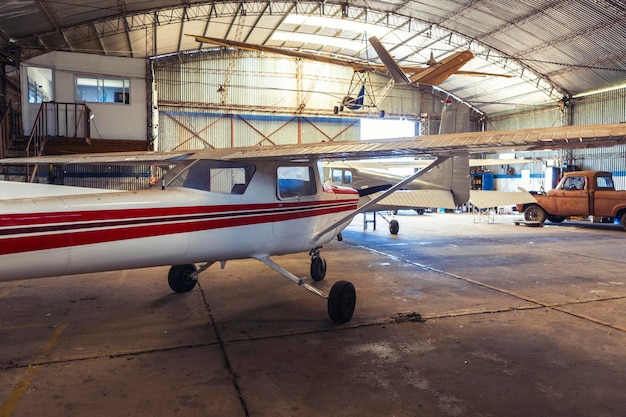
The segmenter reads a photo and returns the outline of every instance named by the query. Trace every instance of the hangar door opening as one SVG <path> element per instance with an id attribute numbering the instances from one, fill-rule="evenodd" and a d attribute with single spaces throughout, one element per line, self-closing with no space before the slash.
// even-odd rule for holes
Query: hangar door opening
<path id="1" fill-rule="evenodd" d="M 392 119 L 369 119 L 365 118 L 360 121 L 360 140 L 377 139 L 386 139 L 408 137 L 418 136 L 418 127 L 416 122 L 408 120 Z M 414 169 L 410 167 L 397 168 L 389 168 L 390 172 L 397 175 L 407 176 L 413 173 Z M 399 158 L 392 158 L 396 161 L 400 160 L 407 161 L 413 160 L 415 158 Z"/>

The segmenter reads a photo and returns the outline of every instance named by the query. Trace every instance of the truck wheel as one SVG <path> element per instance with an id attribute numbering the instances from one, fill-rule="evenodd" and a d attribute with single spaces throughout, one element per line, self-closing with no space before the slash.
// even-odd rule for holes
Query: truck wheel
<path id="1" fill-rule="evenodd" d="M 626 230 L 626 212 L 624 213 L 623 213 L 620 219 L 620 223 L 623 229 Z"/>
<path id="2" fill-rule="evenodd" d="M 541 207 L 537 205 L 530 205 L 524 212 L 524 217 L 526 221 L 529 221 L 541 223 L 545 222 L 547 215 L 545 211 Z"/>

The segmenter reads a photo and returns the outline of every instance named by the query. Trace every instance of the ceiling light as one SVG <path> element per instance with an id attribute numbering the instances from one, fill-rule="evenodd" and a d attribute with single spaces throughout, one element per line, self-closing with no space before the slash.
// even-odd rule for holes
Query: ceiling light
<path id="1" fill-rule="evenodd" d="M 297 15 L 288 15 L 283 22 L 285 24 L 304 25 L 331 28 L 359 33 L 366 33 L 368 37 L 371 36 L 383 37 L 389 33 L 390 29 L 384 27 L 357 21 L 348 20 L 319 16 L 311 16 Z"/>
<path id="2" fill-rule="evenodd" d="M 270 38 L 271 40 L 295 42 L 307 44 L 313 44 L 333 46 L 343 49 L 348 49 L 354 51 L 360 51 L 368 46 L 366 42 L 353 41 L 348 39 L 344 39 L 326 36 L 317 35 L 291 32 L 286 32 L 278 31 L 273 33 Z"/>

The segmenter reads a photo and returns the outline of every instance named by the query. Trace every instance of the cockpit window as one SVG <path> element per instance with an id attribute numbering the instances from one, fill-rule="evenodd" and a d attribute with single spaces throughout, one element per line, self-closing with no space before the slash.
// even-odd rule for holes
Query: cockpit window
<path id="1" fill-rule="evenodd" d="M 342 182 L 342 171 L 343 170 L 334 168 L 332 169 L 331 170 L 331 180 L 333 184 L 341 184 Z"/>
<path id="2" fill-rule="evenodd" d="M 333 168 L 331 171 L 331 180 L 333 184 L 338 185 L 348 185 L 352 183 L 352 173 L 350 170 L 346 169 Z"/>
<path id="3" fill-rule="evenodd" d="M 315 175 L 312 167 L 298 165 L 300 166 L 281 166 L 277 168 L 278 195 L 280 199 L 298 197 L 311 195 L 315 195 L 317 191 L 315 180 Z"/>
<path id="4" fill-rule="evenodd" d="M 348 170 L 345 170 L 344 173 L 344 179 L 343 183 L 344 185 L 348 185 L 352 183 L 352 171 Z"/>
<path id="5" fill-rule="evenodd" d="M 253 165 L 234 161 L 210 160 L 199 160 L 194 163 L 176 179 L 172 186 L 179 186 L 218 193 L 227 194 L 243 194 L 250 182 L 255 172 L 255 166 Z"/>

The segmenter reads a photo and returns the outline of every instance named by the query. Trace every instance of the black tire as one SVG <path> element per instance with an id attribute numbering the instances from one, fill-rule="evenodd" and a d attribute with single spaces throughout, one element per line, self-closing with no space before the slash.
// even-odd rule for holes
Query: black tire
<path id="1" fill-rule="evenodd" d="M 527 221 L 542 223 L 546 220 L 547 216 L 546 212 L 538 205 L 532 205 L 528 206 L 524 212 L 524 219 Z"/>
<path id="2" fill-rule="evenodd" d="M 550 222 L 555 223 L 560 223 L 564 222 L 566 218 L 561 216 L 547 216 L 547 218 Z"/>
<path id="3" fill-rule="evenodd" d="M 310 268 L 311 278 L 315 281 L 321 281 L 325 278 L 327 267 L 325 259 L 319 256 L 314 256 L 311 260 L 311 264 Z"/>
<path id="4" fill-rule="evenodd" d="M 626 212 L 622 214 L 620 218 L 620 224 L 623 229 L 626 230 Z"/>
<path id="5" fill-rule="evenodd" d="M 175 265 L 171 267 L 168 276 L 168 283 L 171 289 L 177 293 L 181 293 L 191 291 L 195 286 L 198 280 L 189 276 L 198 269 L 196 267 L 194 264 L 186 264 L 184 265 Z"/>
<path id="6" fill-rule="evenodd" d="M 353 284 L 347 281 L 337 281 L 331 289 L 328 300 L 328 314 L 332 321 L 338 324 L 344 323 L 350 320 L 354 312 L 356 305 L 356 292 Z"/>
<path id="7" fill-rule="evenodd" d="M 396 220 L 391 220 L 389 224 L 389 230 L 392 235 L 397 235 L 399 231 L 399 222 Z"/>

